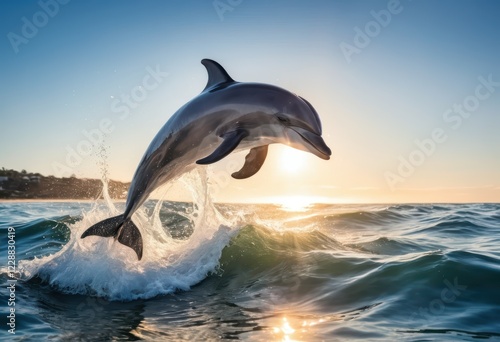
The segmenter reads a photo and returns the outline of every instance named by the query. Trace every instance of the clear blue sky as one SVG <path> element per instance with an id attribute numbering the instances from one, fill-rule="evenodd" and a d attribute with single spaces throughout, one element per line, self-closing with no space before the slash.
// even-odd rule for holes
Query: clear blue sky
<path id="1" fill-rule="evenodd" d="M 334 157 L 327 162 L 305 154 L 286 155 L 285 148 L 273 147 L 262 170 L 250 180 L 231 182 L 224 186 L 220 200 L 247 200 L 267 197 L 308 195 L 339 201 L 395 202 L 472 201 L 500 201 L 500 32 L 500 3 L 496 1 L 347 1 L 226 1 L 194 1 L 69 1 L 65 4 L 43 1 L 0 1 L 1 64 L 0 103 L 0 166 L 49 174 L 64 170 L 82 177 L 99 177 L 104 154 L 110 178 L 129 181 L 141 157 L 154 135 L 174 112 L 202 90 L 206 82 L 206 73 L 199 60 L 209 58 L 219 61 L 236 80 L 270 83 L 284 87 L 306 98 L 315 106 L 323 122 L 325 139 L 332 149 Z M 82 131 L 96 130 L 103 121 L 112 131 L 107 133 L 104 144 L 84 145 L 90 140 Z M 92 146 L 92 151 L 67 168 L 68 149 L 76 149 Z M 143 80 L 153 70 L 161 70 L 160 82 L 146 90 Z M 122 98 L 134 95 L 141 100 L 127 106 Z M 455 104 L 471 108 L 461 115 Z M 434 147 L 425 143 L 434 133 Z M 226 167 L 223 161 L 215 170 Z M 291 168 L 283 164 L 298 164 Z M 234 157 L 241 162 L 243 155 Z"/>

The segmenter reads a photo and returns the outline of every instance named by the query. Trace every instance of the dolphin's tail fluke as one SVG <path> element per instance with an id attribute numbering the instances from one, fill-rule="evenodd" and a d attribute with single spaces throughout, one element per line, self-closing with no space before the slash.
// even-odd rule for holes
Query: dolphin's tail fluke
<path id="1" fill-rule="evenodd" d="M 136 253 L 139 260 L 142 258 L 143 247 L 141 233 L 131 219 L 125 219 L 124 215 L 120 215 L 115 217 L 109 218 L 99 222 L 86 230 L 81 236 L 82 239 L 88 236 L 95 235 L 105 237 L 113 237 L 119 241 L 120 243 L 133 249 Z"/>

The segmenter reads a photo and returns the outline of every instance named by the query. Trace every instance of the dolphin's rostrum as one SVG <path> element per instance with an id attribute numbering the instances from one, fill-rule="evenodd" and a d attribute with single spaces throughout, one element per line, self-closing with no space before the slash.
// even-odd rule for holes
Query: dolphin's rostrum
<path id="1" fill-rule="evenodd" d="M 167 122 L 153 140 L 144 155 L 136 171 L 129 189 L 124 214 L 104 220 L 90 227 L 82 234 L 81 238 L 93 235 L 112 237 L 135 251 L 139 259 L 142 259 L 143 247 L 141 234 L 132 220 L 132 215 L 145 201 L 153 190 L 177 176 L 192 169 L 195 164 L 210 164 L 219 161 L 235 150 L 250 149 L 242 168 L 231 176 L 237 179 L 244 179 L 252 176 L 258 172 L 266 158 L 269 144 L 280 143 L 302 150 L 310 152 L 327 161 L 332 153 L 321 137 L 322 129 L 318 114 L 311 104 L 304 99 L 284 89 L 269 84 L 235 82 L 228 74 L 221 65 L 212 60 L 203 59 L 202 64 L 207 68 L 208 80 L 206 87 L 201 93 L 178 110 Z"/>

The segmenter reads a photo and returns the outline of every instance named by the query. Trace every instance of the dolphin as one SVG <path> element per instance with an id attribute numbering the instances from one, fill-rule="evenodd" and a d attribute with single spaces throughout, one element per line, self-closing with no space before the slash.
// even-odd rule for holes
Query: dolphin
<path id="1" fill-rule="evenodd" d="M 303 98 L 274 85 L 234 81 L 220 64 L 210 59 L 201 60 L 208 73 L 208 81 L 203 91 L 196 97 L 177 110 L 156 135 L 150 144 L 138 166 L 129 189 L 124 213 L 101 221 L 87 229 L 80 238 L 94 235 L 105 237 L 112 237 L 135 251 L 139 260 L 142 258 L 143 248 L 141 233 L 132 220 L 133 214 L 147 199 L 155 189 L 179 175 L 192 169 L 198 164 L 202 165 L 211 164 L 221 160 L 234 151 L 250 149 L 242 168 L 231 176 L 236 179 L 245 179 L 257 173 L 266 159 L 269 144 L 281 143 L 297 149 L 307 151 L 325 160 L 330 159 L 331 151 L 322 138 L 322 128 L 319 116 L 311 104 Z"/>

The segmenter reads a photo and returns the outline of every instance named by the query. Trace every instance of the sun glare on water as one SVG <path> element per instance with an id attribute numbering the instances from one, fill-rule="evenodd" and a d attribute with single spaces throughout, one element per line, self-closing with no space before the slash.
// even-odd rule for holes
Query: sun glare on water
<path id="1" fill-rule="evenodd" d="M 292 195 L 291 196 L 287 196 L 269 197 L 264 199 L 264 202 L 280 205 L 282 210 L 286 211 L 295 212 L 302 212 L 309 211 L 314 204 L 337 203 L 334 198 L 318 196 Z"/>
<path id="2" fill-rule="evenodd" d="M 314 331 L 314 328 L 318 325 L 330 322 L 331 321 L 336 321 L 342 319 L 339 317 L 330 316 L 322 317 L 314 317 L 307 319 L 303 319 L 283 316 L 280 320 L 273 322 L 272 327 L 273 325 L 272 331 L 273 335 L 271 340 L 284 342 L 288 342 L 309 340 Z"/>
<path id="3" fill-rule="evenodd" d="M 286 317 L 282 317 L 282 324 L 273 328 L 273 330 L 274 334 L 281 335 L 282 339 L 282 341 L 292 341 L 290 337 L 296 331 L 290 325 Z"/>
<path id="4" fill-rule="evenodd" d="M 276 198 L 275 201 L 277 204 L 281 205 L 282 209 L 286 211 L 291 211 L 296 212 L 303 211 L 307 211 L 314 202 L 314 198 L 309 197 L 305 196 L 291 196 L 285 197 Z"/>

